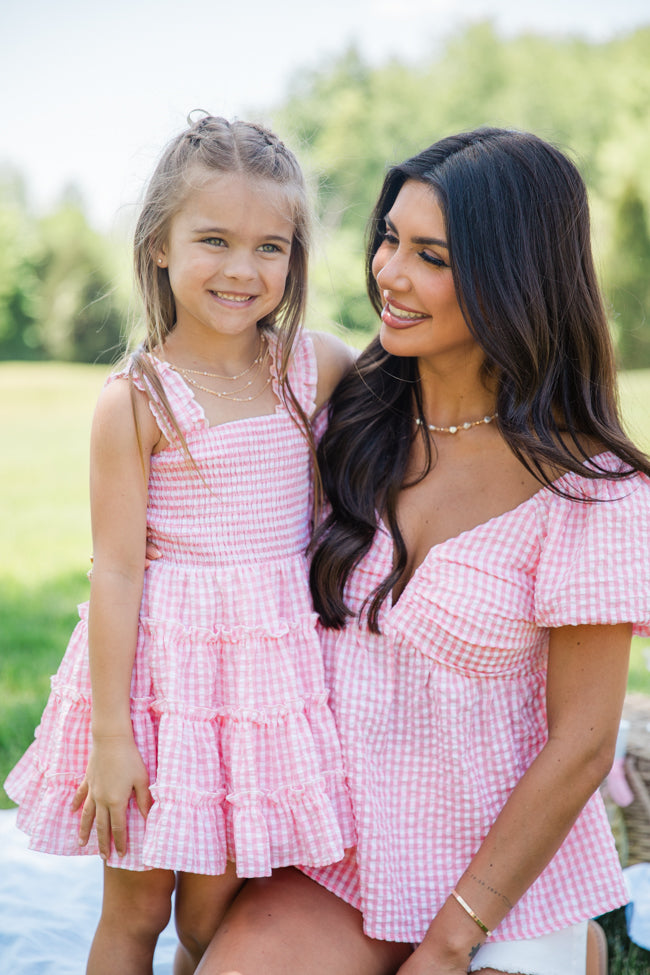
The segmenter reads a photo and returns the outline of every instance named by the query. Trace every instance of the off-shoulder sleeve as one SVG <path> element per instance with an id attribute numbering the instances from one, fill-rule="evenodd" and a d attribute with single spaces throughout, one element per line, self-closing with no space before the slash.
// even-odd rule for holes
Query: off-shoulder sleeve
<path id="1" fill-rule="evenodd" d="M 643 474 L 619 481 L 592 481 L 573 475 L 567 475 L 566 486 L 591 498 L 588 502 L 570 500 L 553 495 L 548 499 L 544 520 L 542 548 L 535 589 L 535 610 L 538 624 L 547 628 L 567 625 L 633 623 L 635 635 L 650 636 L 650 480 Z"/>

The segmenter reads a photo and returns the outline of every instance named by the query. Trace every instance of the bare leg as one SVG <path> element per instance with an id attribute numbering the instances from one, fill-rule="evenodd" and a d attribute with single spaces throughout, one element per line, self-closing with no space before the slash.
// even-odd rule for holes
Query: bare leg
<path id="1" fill-rule="evenodd" d="M 174 962 L 174 975 L 190 975 L 194 972 L 233 899 L 245 881 L 236 876 L 234 863 L 228 863 L 225 873 L 219 876 L 209 876 L 186 873 L 178 873 L 176 884 L 175 919 L 179 942 Z"/>
<path id="2" fill-rule="evenodd" d="M 171 912 L 171 898 L 175 881 L 174 872 L 162 870 L 133 871 L 105 866 L 102 912 L 91 948 L 87 965 L 87 975 L 146 975 L 152 972 L 153 956 L 158 938 L 168 922 Z"/>
<path id="3" fill-rule="evenodd" d="M 587 954 L 586 975 L 607 975 L 608 971 L 608 949 L 605 934 L 601 926 L 596 921 L 590 921 L 588 926 L 587 945 Z"/>
<path id="4" fill-rule="evenodd" d="M 294 868 L 274 871 L 273 877 L 248 881 L 226 915 L 201 962 L 196 975 L 225 975 L 230 972 L 245 975 L 346 975 L 393 975 L 411 953 L 410 945 L 373 940 L 364 935 L 360 913 Z"/>

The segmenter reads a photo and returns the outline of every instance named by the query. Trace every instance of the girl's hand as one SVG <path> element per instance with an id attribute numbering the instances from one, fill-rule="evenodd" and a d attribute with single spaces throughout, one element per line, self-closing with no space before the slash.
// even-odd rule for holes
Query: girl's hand
<path id="1" fill-rule="evenodd" d="M 153 802 L 149 787 L 148 774 L 132 736 L 125 735 L 99 739 L 94 742 L 84 780 L 73 798 L 72 806 L 73 812 L 83 806 L 79 830 L 79 845 L 86 846 L 94 822 L 96 827 L 100 855 L 106 860 L 110 854 L 112 841 L 119 856 L 125 856 L 127 849 L 126 812 L 129 800 L 134 792 L 139 812 L 146 818 Z"/>

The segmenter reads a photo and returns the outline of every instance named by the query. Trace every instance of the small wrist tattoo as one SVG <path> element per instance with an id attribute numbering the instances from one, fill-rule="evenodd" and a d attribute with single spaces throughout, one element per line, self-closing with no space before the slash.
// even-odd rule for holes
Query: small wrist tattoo
<path id="1" fill-rule="evenodd" d="M 481 943 L 478 943 L 472 947 L 469 953 L 468 957 L 470 962 L 474 959 L 481 947 Z"/>
<path id="2" fill-rule="evenodd" d="M 513 905 L 509 899 L 502 893 L 472 873 L 470 873 L 471 879 L 504 902 L 508 909 L 511 910 Z"/>

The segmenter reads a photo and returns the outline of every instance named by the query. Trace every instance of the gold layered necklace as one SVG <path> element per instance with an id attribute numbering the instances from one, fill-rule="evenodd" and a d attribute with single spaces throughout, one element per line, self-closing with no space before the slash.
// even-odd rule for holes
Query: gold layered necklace
<path id="1" fill-rule="evenodd" d="M 268 343 L 261 336 L 260 341 L 260 348 L 256 357 L 251 364 L 239 373 L 232 376 L 223 375 L 218 373 L 181 367 L 169 363 L 170 367 L 176 372 L 189 384 L 193 387 L 221 399 L 226 399 L 236 402 L 249 402 L 258 398 L 271 382 L 271 375 L 266 379 L 258 391 L 252 395 L 244 396 L 238 395 L 252 387 L 261 374 L 267 362 L 269 354 Z M 227 391 L 215 390 L 202 384 L 192 377 L 197 375 L 220 380 L 226 382 L 235 382 L 247 375 L 255 369 L 254 373 L 244 384 L 233 390 Z"/>

